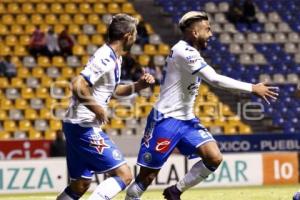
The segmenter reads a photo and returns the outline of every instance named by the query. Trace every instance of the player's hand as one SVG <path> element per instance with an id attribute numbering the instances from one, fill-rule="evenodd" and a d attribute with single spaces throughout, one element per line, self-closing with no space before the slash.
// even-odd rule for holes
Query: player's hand
<path id="1" fill-rule="evenodd" d="M 139 88 L 142 89 L 149 87 L 150 85 L 155 83 L 155 78 L 149 73 L 145 73 L 145 71 L 146 70 L 142 69 L 143 71 L 142 75 L 138 81 L 137 82 Z"/>
<path id="2" fill-rule="evenodd" d="M 104 109 L 101 108 L 96 114 L 96 117 L 98 121 L 102 124 L 106 124 L 108 122 L 108 118 L 106 113 Z"/>
<path id="3" fill-rule="evenodd" d="M 276 101 L 278 94 L 279 96 L 278 92 L 279 88 L 277 87 L 272 86 L 268 86 L 267 87 L 266 82 L 261 82 L 263 83 L 259 83 L 252 86 L 252 91 L 256 94 L 262 98 L 269 104 L 270 104 L 269 100 L 267 99 L 270 98 Z"/>

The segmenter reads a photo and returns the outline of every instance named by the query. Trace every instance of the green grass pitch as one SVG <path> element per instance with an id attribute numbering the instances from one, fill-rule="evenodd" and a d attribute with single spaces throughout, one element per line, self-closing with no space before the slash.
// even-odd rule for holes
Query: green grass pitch
<path id="1" fill-rule="evenodd" d="M 183 194 L 182 200 L 291 200 L 294 193 L 300 189 L 300 185 L 290 185 L 286 186 L 272 186 L 250 187 L 245 187 L 223 188 L 210 188 L 194 189 L 190 190 Z M 0 200 L 50 200 L 54 200 L 56 194 L 50 193 L 46 194 L 30 194 L 4 195 L 0 195 Z M 147 191 L 143 196 L 142 200 L 163 200 L 162 191 L 160 190 L 153 190 L 151 191 Z M 117 200 L 124 200 L 125 193 L 123 192 L 113 199 Z M 87 199 L 89 193 L 81 199 Z"/>

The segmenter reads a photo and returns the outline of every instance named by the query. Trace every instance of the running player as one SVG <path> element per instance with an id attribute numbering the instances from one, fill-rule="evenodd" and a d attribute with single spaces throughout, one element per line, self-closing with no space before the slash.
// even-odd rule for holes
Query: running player
<path id="1" fill-rule="evenodd" d="M 57 198 L 57 200 L 75 200 L 80 198 L 90 186 L 91 180 L 94 173 L 102 173 L 106 172 L 110 173 L 111 177 L 100 183 L 89 198 L 89 200 L 104 200 L 111 199 L 126 187 L 132 181 L 132 175 L 121 153 L 113 142 L 109 138 L 99 127 L 107 122 L 107 115 L 105 110 L 112 95 L 122 96 L 129 95 L 133 92 L 137 92 L 142 89 L 147 87 L 154 82 L 154 78 L 149 74 L 143 74 L 141 78 L 132 85 L 118 85 L 120 78 L 122 55 L 125 51 L 128 51 L 136 39 L 137 32 L 136 28 L 137 20 L 129 15 L 123 14 L 118 14 L 113 17 L 112 21 L 108 27 L 108 43 L 104 45 L 96 51 L 78 77 L 72 83 L 73 97 L 63 123 L 63 130 L 65 134 L 67 146 L 67 164 L 71 182 Z"/>
<path id="2" fill-rule="evenodd" d="M 142 140 L 137 162 L 141 167 L 140 171 L 134 182 L 130 185 L 127 191 L 126 200 L 138 200 L 157 175 L 159 171 L 170 155 L 176 146 L 184 156 L 190 156 L 195 154 L 201 158 L 178 183 L 164 190 L 163 194 L 166 199 L 171 200 L 180 200 L 180 195 L 189 188 L 199 183 L 216 170 L 222 161 L 222 155 L 213 137 L 194 115 L 193 110 L 194 102 L 202 79 L 212 85 L 220 88 L 244 92 L 253 93 L 263 98 L 269 103 L 268 98 L 276 99 L 277 93 L 275 92 L 276 88 L 267 86 L 263 83 L 259 83 L 254 85 L 236 80 L 219 74 L 210 66 L 205 61 L 200 55 L 200 51 L 206 47 L 209 39 L 212 35 L 207 13 L 201 12 L 191 11 L 182 16 L 179 22 L 179 26 L 183 34 L 183 39 L 173 46 L 170 54 L 167 58 L 161 87 L 160 96 L 148 118 L 144 136 Z"/>

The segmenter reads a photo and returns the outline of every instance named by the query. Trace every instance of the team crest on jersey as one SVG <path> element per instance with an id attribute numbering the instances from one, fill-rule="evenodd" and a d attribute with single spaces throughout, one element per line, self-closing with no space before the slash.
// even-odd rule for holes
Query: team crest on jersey
<path id="1" fill-rule="evenodd" d="M 165 138 L 159 138 L 158 140 L 157 138 L 156 144 L 155 151 L 162 153 L 164 153 L 168 151 L 170 146 L 171 142 L 169 139 Z"/>
<path id="2" fill-rule="evenodd" d="M 150 163 L 152 160 L 152 154 L 148 152 L 147 152 L 143 154 L 143 159 L 146 163 Z"/>
<path id="3" fill-rule="evenodd" d="M 121 160 L 122 159 L 122 155 L 120 151 L 116 149 L 112 152 L 112 154 L 114 159 L 117 160 Z"/>
<path id="4" fill-rule="evenodd" d="M 103 153 L 106 148 L 110 148 L 111 147 L 107 144 L 106 144 L 104 139 L 102 138 L 101 138 L 97 140 L 93 139 L 90 140 L 90 146 L 96 148 L 96 150 L 97 150 L 99 154 L 103 154 Z"/>

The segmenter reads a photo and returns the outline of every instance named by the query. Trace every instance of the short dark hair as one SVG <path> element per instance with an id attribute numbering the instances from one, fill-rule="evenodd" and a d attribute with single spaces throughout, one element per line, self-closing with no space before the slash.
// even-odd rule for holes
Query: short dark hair
<path id="1" fill-rule="evenodd" d="M 108 27 L 108 38 L 110 41 L 121 40 L 124 36 L 125 34 L 133 31 L 136 27 L 138 23 L 138 21 L 137 19 L 126 14 L 118 14 L 114 16 L 113 16 L 112 20 Z"/>
<path id="2" fill-rule="evenodd" d="M 191 27 L 191 25 L 195 22 L 206 20 L 208 20 L 208 16 L 206 12 L 205 11 L 202 11 L 198 12 L 198 15 L 193 16 L 185 20 L 179 24 L 179 27 L 182 32 L 184 32 L 187 28 Z"/>

